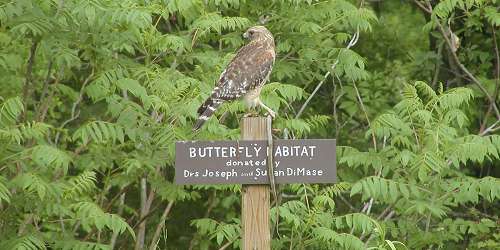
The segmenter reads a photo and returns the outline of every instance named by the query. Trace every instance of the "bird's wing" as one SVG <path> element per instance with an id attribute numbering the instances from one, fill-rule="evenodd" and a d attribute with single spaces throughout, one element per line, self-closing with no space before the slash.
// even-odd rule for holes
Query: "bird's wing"
<path id="1" fill-rule="evenodd" d="M 203 124 L 216 110 L 224 101 L 229 101 L 237 99 L 248 92 L 263 85 L 266 81 L 272 69 L 275 57 L 275 53 L 273 49 L 264 49 L 263 44 L 254 43 L 250 43 L 240 49 L 221 75 L 209 98 L 199 107 L 198 112 L 199 116 L 193 128 L 195 130 L 199 129 Z"/>
<path id="2" fill-rule="evenodd" d="M 214 89 L 211 97 L 215 99 L 230 100 L 237 99 L 249 91 L 264 84 L 268 77 L 272 69 L 274 61 L 274 51 L 269 49 L 265 49 L 254 44 L 248 44 L 248 45 L 239 50 L 236 55 L 221 75 L 216 87 Z"/>

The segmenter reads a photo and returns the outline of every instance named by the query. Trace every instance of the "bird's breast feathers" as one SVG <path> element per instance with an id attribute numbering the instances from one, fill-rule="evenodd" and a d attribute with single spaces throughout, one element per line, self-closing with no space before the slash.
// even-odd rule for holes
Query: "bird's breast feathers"
<path id="1" fill-rule="evenodd" d="M 258 104 L 259 99 L 261 90 L 262 88 L 260 87 L 258 87 L 249 91 L 245 94 L 244 99 L 246 106 L 250 108 L 255 108 Z"/>

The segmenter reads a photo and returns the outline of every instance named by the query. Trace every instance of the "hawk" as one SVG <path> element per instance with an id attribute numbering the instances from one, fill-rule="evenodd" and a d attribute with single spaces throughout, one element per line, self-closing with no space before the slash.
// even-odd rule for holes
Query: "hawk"
<path id="1" fill-rule="evenodd" d="M 265 105 L 259 98 L 262 87 L 267 82 L 275 60 L 275 45 L 273 36 L 269 30 L 263 26 L 255 26 L 248 29 L 242 36 L 250 41 L 238 50 L 235 56 L 230 62 L 220 76 L 218 81 L 211 94 L 203 104 L 198 109 L 198 118 L 192 130 L 197 130 L 205 123 L 221 104 L 227 101 L 233 101 L 243 97 L 247 106 L 253 108 L 259 106 L 265 109 L 274 118 L 276 113 Z"/>

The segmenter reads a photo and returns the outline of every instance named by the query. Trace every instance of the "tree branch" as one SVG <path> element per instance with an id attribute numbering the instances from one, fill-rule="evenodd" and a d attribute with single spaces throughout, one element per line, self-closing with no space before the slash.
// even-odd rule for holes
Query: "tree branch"
<path id="1" fill-rule="evenodd" d="M 78 106 L 81 102 L 83 100 L 83 96 L 86 85 L 90 82 L 91 79 L 94 75 L 94 68 L 92 68 L 92 70 L 90 74 L 84 81 L 81 87 L 77 100 L 73 103 L 70 118 L 63 122 L 59 129 L 55 137 L 55 144 L 57 144 L 59 139 L 62 128 L 63 128 L 69 123 L 73 121 L 79 117 L 80 112 L 76 110 Z"/>
<path id="2" fill-rule="evenodd" d="M 28 107 L 29 101 L 29 97 L 31 94 L 33 79 L 32 70 L 33 72 L 33 66 L 35 62 L 36 51 L 39 43 L 39 41 L 37 41 L 33 40 L 32 43 L 27 64 L 25 78 L 25 82 L 23 88 L 23 99 L 24 111 L 22 115 L 22 121 L 26 121 L 27 117 Z"/>
<path id="3" fill-rule="evenodd" d="M 452 57 L 461 70 L 467 75 L 472 82 L 476 84 L 481 91 L 485 94 L 490 103 L 490 104 L 495 112 L 497 119 L 500 119 L 500 111 L 497 106 L 494 99 L 492 97 L 485 88 L 473 74 L 461 63 L 456 52 L 453 51 L 453 46 L 444 29 L 438 21 L 437 24 L 442 35 L 446 41 L 450 50 Z"/>
<path id="4" fill-rule="evenodd" d="M 357 98 L 360 104 L 362 110 L 364 114 L 369 127 L 371 128 L 371 123 L 370 121 L 365 107 L 359 91 L 354 81 L 353 80 L 353 85 L 356 92 Z M 371 132 L 372 136 L 372 141 L 374 148 L 375 151 L 377 151 L 377 146 L 375 133 L 374 132 L 372 128 Z"/>
<path id="5" fill-rule="evenodd" d="M 322 79 L 317 85 L 311 94 L 305 102 L 301 107 L 295 117 L 295 119 L 298 119 L 314 96 L 319 90 L 333 70 L 334 70 L 339 62 L 340 53 L 344 52 L 341 50 L 336 60 L 333 64 L 328 72 L 326 72 Z M 354 46 L 357 42 L 359 38 L 359 30 L 357 30 L 355 34 L 353 36 L 345 49 L 347 50 Z"/>
<path id="6" fill-rule="evenodd" d="M 140 183 L 140 217 L 138 218 L 145 218 L 145 215 L 148 213 L 149 209 L 147 205 L 147 199 L 148 201 L 147 192 L 147 181 L 145 177 L 142 177 Z M 139 228 L 137 233 L 137 237 L 134 250 L 139 250 L 144 249 L 144 240 L 145 236 L 146 224 L 145 219 L 139 223 Z"/>
<path id="7" fill-rule="evenodd" d="M 118 215 L 121 216 L 123 212 L 123 208 L 125 200 L 125 193 L 122 193 L 120 196 L 120 205 L 118 209 Z M 113 249 L 116 244 L 116 241 L 118 236 L 118 232 L 113 232 L 113 234 L 111 238 L 110 244 L 110 248 Z M 124 189 L 123 189 L 121 190 L 126 190 Z"/>
<path id="8" fill-rule="evenodd" d="M 36 111 L 35 118 L 37 121 L 41 121 L 43 119 L 40 119 L 46 115 L 43 115 L 46 111 L 49 104 L 51 100 L 51 96 L 47 97 L 45 101 L 46 96 L 48 91 L 48 87 L 50 82 L 50 79 L 53 65 L 53 61 L 51 58 L 48 64 L 47 75 L 43 85 L 42 92 L 40 98 L 39 104 Z"/>
<path id="9" fill-rule="evenodd" d="M 207 218 L 209 217 L 212 210 L 215 206 L 216 202 L 216 190 L 213 190 L 208 199 L 208 204 L 207 209 L 205 213 L 203 218 Z M 190 241 L 189 245 L 188 250 L 192 250 L 194 248 L 199 235 L 197 234 L 199 233 L 195 232 L 192 239 Z"/>
<path id="10" fill-rule="evenodd" d="M 496 65 L 495 73 L 496 83 L 496 87 L 494 95 L 495 102 L 497 100 L 499 92 L 500 86 L 500 53 L 498 47 L 498 43 L 497 41 L 495 27 L 492 26 L 492 37 L 493 39 Z"/>
<path id="11" fill-rule="evenodd" d="M 144 249 L 144 245 L 146 228 L 146 220 L 153 212 L 149 210 L 151 210 L 151 206 L 155 196 L 155 190 L 151 187 L 149 193 L 146 197 L 147 191 L 147 177 L 142 177 L 141 180 L 141 202 L 140 215 L 138 224 L 139 226 L 135 248 L 135 250 Z M 159 173 L 161 167 L 157 166 L 154 173 Z"/>
<path id="12" fill-rule="evenodd" d="M 493 132 L 499 129 L 500 129 L 500 126 L 497 127 L 497 126 L 500 122 L 500 120 L 497 120 L 497 121 L 487 128 L 483 130 L 483 131 L 478 134 L 481 136 L 483 136 L 491 132 Z"/>
<path id="13" fill-rule="evenodd" d="M 105 209 L 103 210 L 107 212 L 110 211 L 111 208 L 114 202 L 119 198 L 121 198 L 120 196 L 123 194 L 129 189 L 130 185 L 128 185 L 121 188 L 121 189 L 109 202 Z"/>
<path id="14" fill-rule="evenodd" d="M 218 249 L 220 250 L 224 250 L 230 246 L 231 246 L 232 243 L 233 245 L 234 240 L 230 241 L 227 242 L 227 243 L 222 246 L 220 246 L 222 247 Z"/>
<path id="15" fill-rule="evenodd" d="M 467 76 L 474 84 L 476 84 L 483 94 L 485 94 L 490 103 L 490 104 L 494 111 L 496 115 L 497 119 L 500 119 L 500 111 L 497 106 L 494 99 L 488 92 L 478 79 L 461 63 L 456 52 L 453 48 L 455 47 L 452 42 L 448 36 L 447 33 L 442 25 L 439 21 L 439 19 L 436 23 L 439 31 L 443 37 L 445 41 L 448 46 L 450 53 L 453 59 L 458 66 Z M 433 9 L 431 4 L 427 1 L 427 8 L 422 5 L 418 0 L 413 1 L 423 10 L 428 13 L 432 13 Z"/>
<path id="16" fill-rule="evenodd" d="M 156 248 L 160 237 L 161 231 L 165 225 L 165 222 L 168 215 L 174 203 L 174 201 L 170 201 L 166 207 L 160 219 L 160 221 L 157 226 L 154 234 L 150 244 L 149 250 L 155 250 Z"/>

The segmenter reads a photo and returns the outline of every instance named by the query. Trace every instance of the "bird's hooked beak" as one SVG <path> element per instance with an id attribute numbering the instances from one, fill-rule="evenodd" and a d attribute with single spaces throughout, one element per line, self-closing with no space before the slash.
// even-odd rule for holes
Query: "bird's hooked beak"
<path id="1" fill-rule="evenodd" d="M 242 36 L 243 36 L 243 38 L 248 40 L 252 39 L 253 34 L 254 36 L 255 31 L 250 29 L 248 30 L 245 32 L 244 32 Z"/>

